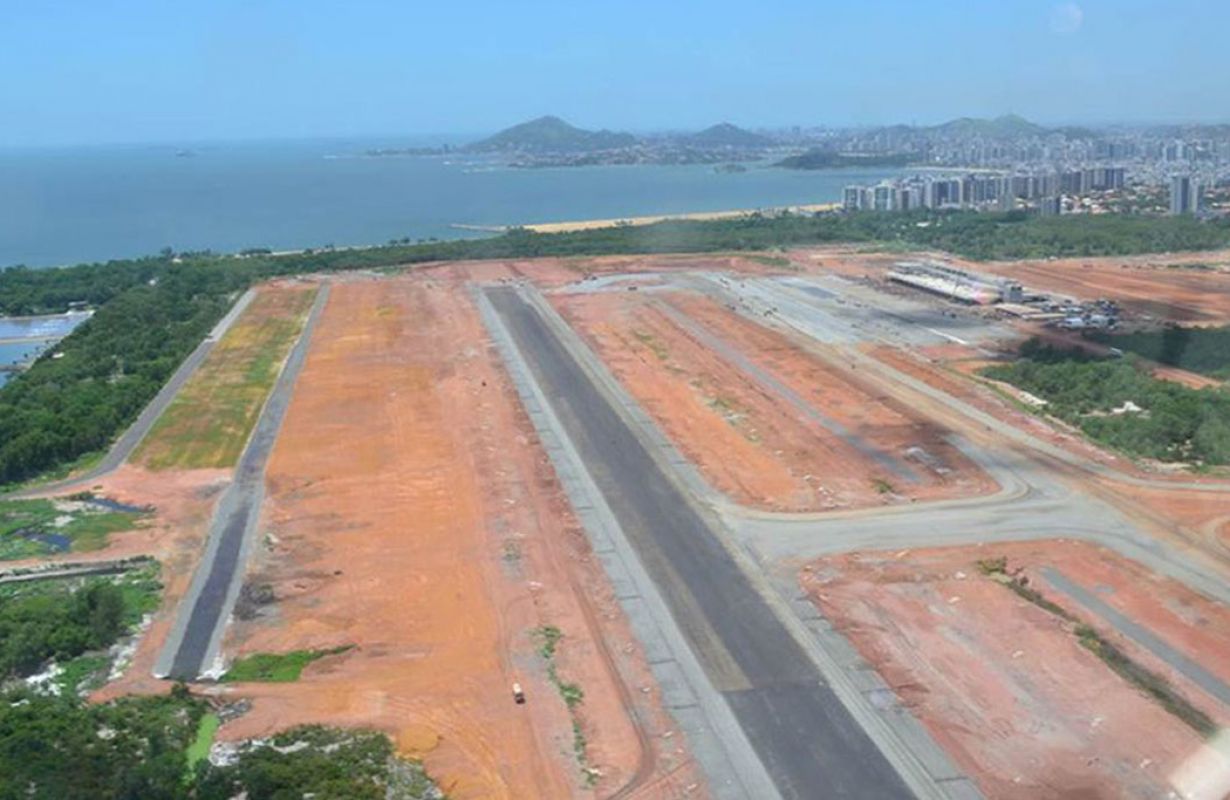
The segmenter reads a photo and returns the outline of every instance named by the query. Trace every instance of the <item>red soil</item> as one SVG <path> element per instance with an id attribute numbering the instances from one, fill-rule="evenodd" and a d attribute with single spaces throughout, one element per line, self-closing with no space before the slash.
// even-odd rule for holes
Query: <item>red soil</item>
<path id="1" fill-rule="evenodd" d="M 1047 585 L 1036 569 L 1051 564 L 1147 625 L 1161 638 L 1210 667 L 1230 662 L 1230 611 L 1101 549 L 1073 542 L 1034 542 L 966 548 L 841 555 L 806 566 L 801 581 L 812 599 L 855 645 L 987 796 L 1008 798 L 1162 796 L 1172 771 L 1201 746 L 1200 736 L 1124 680 L 1078 642 L 1071 625 L 979 573 L 977 559 L 1006 555 L 1010 570 L 1023 569 L 1032 586 L 1094 627 L 1139 662 L 1157 670 L 1160 662 Z M 1173 683 L 1191 701 L 1224 721 L 1227 710 L 1179 679 Z"/>
<path id="2" fill-rule="evenodd" d="M 420 757 L 452 797 L 561 797 L 587 793 L 573 751 L 573 721 L 546 672 L 536 628 L 554 624 L 564 633 L 556 659 L 560 680 L 576 682 L 586 693 L 576 712 L 592 765 L 602 772 L 593 791 L 606 795 L 632 780 L 645 781 L 645 796 L 676 797 L 695 792 L 696 772 L 659 705 L 657 691 L 614 598 L 573 517 L 459 279 L 470 265 L 409 278 L 346 282 L 336 285 L 318 329 L 270 464 L 265 553 L 248 582 L 271 584 L 278 601 L 253 620 L 232 625 L 226 649 L 233 654 L 356 645 L 352 652 L 315 662 L 295 684 L 238 685 L 230 691 L 254 699 L 253 711 L 222 728 L 222 738 L 244 738 L 306 722 L 373 726 L 390 732 L 402 752 Z M 515 706 L 509 688 L 520 681 L 529 701 Z"/>
<path id="3" fill-rule="evenodd" d="M 782 335 L 741 318 L 706 299 L 683 293 L 648 296 L 614 292 L 556 297 L 554 301 L 629 390 L 716 487 L 744 505 L 777 510 L 809 510 L 876 505 L 904 500 L 974 495 L 993 490 L 992 482 L 944 439 L 945 432 L 889 398 L 869 393 L 848 369 L 805 352 Z M 748 357 L 815 408 L 919 476 L 918 483 L 908 483 L 814 420 L 780 393 L 767 390 L 736 364 L 715 352 L 662 308 L 665 301 Z"/>

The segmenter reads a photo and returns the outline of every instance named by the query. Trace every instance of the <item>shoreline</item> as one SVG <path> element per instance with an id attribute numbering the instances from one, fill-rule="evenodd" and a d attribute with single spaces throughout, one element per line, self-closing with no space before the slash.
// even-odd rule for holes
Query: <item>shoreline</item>
<path id="1" fill-rule="evenodd" d="M 501 233 L 520 228 L 538 233 L 560 233 L 582 231 L 621 226 L 644 226 L 666 221 L 709 221 L 740 218 L 758 214 L 771 214 L 784 212 L 808 214 L 828 212 L 841 207 L 839 202 L 805 204 L 754 209 L 742 209 L 700 212 L 690 212 L 595 219 L 535 223 L 518 225 L 475 225 L 455 223 L 450 226 L 456 229 L 494 233 Z"/>

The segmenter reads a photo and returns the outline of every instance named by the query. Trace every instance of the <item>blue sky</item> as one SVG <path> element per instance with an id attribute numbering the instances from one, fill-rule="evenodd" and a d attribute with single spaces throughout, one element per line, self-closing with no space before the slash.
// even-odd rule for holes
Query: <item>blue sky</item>
<path id="1" fill-rule="evenodd" d="M 1013 111 L 1043 122 L 1230 120 L 1230 75 L 1225 62 L 1230 3 L 1225 0 L 1078 0 L 1069 3 L 1044 0 L 866 0 L 754 3 L 719 0 L 508 2 L 237 0 L 3 0 L 0 10 L 0 145 L 22 145 L 489 131 L 541 114 L 556 113 L 579 125 L 643 130 L 695 128 L 723 120 L 754 126 L 930 123 L 961 115 L 988 116 Z"/>

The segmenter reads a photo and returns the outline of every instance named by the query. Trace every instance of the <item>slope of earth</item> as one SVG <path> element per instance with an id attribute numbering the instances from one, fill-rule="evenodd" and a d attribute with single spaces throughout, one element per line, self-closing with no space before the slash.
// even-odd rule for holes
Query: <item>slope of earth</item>
<path id="1" fill-rule="evenodd" d="M 643 294 L 612 292 L 554 296 L 557 307 L 595 348 L 625 386 L 719 490 L 745 505 L 775 510 L 804 511 L 879 505 L 916 499 L 976 495 L 993 489 L 993 482 L 947 442 L 945 432 L 919 418 L 890 398 L 869 394 L 850 373 L 805 352 L 779 334 L 734 315 L 709 300 L 682 292 Z"/>
<path id="2" fill-rule="evenodd" d="M 132 462 L 153 470 L 231 467 L 237 462 L 267 395 L 303 325 L 316 291 L 315 285 L 286 282 L 262 285 L 251 303 L 163 413 L 134 454 Z"/>
<path id="3" fill-rule="evenodd" d="M 269 466 L 266 549 L 248 579 L 248 603 L 242 602 L 225 649 L 235 655 L 355 645 L 353 650 L 310 664 L 297 684 L 235 684 L 230 691 L 254 699 L 253 711 L 222 728 L 221 737 L 239 739 L 304 722 L 368 725 L 387 730 L 404 753 L 421 758 L 451 797 L 559 797 L 611 793 L 627 783 L 653 781 L 658 796 L 683 796 L 697 781 L 693 766 L 658 703 L 658 691 L 580 531 L 459 278 L 471 268 L 427 270 L 415 277 L 340 282 L 329 299 Z M 566 684 L 584 692 L 579 704 L 564 703 Z M 556 629 L 561 635 L 549 664 L 546 643 Z M 512 684 L 521 683 L 528 702 L 513 703 Z"/>
<path id="4" fill-rule="evenodd" d="M 1183 696 L 1224 723 L 1227 709 L 1205 696 L 1158 660 L 1046 583 L 1044 572 L 1057 568 L 1133 615 L 1155 635 L 1209 667 L 1230 655 L 1230 611 L 1169 581 L 1160 580 L 1107 551 L 1080 543 L 1052 541 L 965 548 L 840 555 L 806 565 L 801 582 L 812 600 L 853 643 L 988 796 L 1002 798 L 1164 796 L 1173 771 L 1201 747 L 1201 736 L 1115 672 L 1079 642 L 1073 625 L 980 573 L 979 560 L 1005 556 L 1011 572 L 1028 577 L 1030 586 L 1085 621 L 1139 663 L 1164 675 Z"/>

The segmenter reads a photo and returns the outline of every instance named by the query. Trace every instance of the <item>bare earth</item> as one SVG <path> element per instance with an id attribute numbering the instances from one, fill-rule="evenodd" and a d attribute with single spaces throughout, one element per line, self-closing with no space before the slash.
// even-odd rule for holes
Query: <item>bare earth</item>
<path id="1" fill-rule="evenodd" d="M 278 603 L 230 629 L 227 651 L 245 653 L 355 645 L 354 651 L 314 663 L 297 684 L 236 686 L 232 691 L 255 699 L 253 711 L 221 730 L 225 738 L 245 738 L 302 722 L 371 725 L 388 730 L 402 751 L 420 757 L 451 797 L 564 797 L 586 793 L 568 710 L 547 678 L 536 628 L 552 624 L 564 632 L 557 659 L 560 678 L 580 685 L 585 695 L 576 712 L 600 795 L 633 781 L 654 784 L 654 796 L 681 796 L 698 781 L 677 739 L 663 738 L 671 726 L 633 641 L 493 352 L 489 351 L 475 310 L 462 284 L 442 270 L 425 277 L 339 282 L 329 300 L 269 467 L 266 550 L 248 583 L 272 585 Z M 529 701 L 515 706 L 510 686 L 521 682 Z"/>
<path id="2" fill-rule="evenodd" d="M 874 506 L 903 501 L 977 495 L 993 490 L 995 484 L 945 440 L 945 432 L 888 398 L 870 395 L 853 374 L 800 349 L 780 334 L 750 322 L 700 296 L 679 292 L 652 295 L 613 292 L 601 294 L 556 296 L 556 305 L 590 342 L 625 385 L 715 486 L 744 505 L 773 510 L 799 511 Z M 724 358 L 678 322 L 681 314 L 753 361 L 815 411 L 839 425 L 883 458 L 877 461 L 811 417 L 792 399 L 759 383 L 730 358 Z"/>
<path id="3" fill-rule="evenodd" d="M 1130 685 L 1079 644 L 1068 624 L 978 573 L 977 559 L 1005 555 L 1011 568 L 1024 567 L 1032 585 L 1091 623 L 1135 658 L 1147 662 L 1141 651 L 1049 588 L 1034 570 L 1042 565 L 1057 565 L 1067 577 L 1079 576 L 1117 606 L 1148 612 L 1147 622 L 1155 633 L 1208 664 L 1230 662 L 1230 613 L 1173 583 L 1142 575 L 1142 570 L 1104 550 L 1073 542 L 1035 542 L 985 547 L 841 555 L 805 566 L 802 583 L 813 601 L 854 644 L 990 798 L 1097 798 L 1164 796 L 1171 773 L 1201 745 L 1200 736 Z M 1228 710 L 1176 680 L 1190 699 L 1224 721 Z"/>

